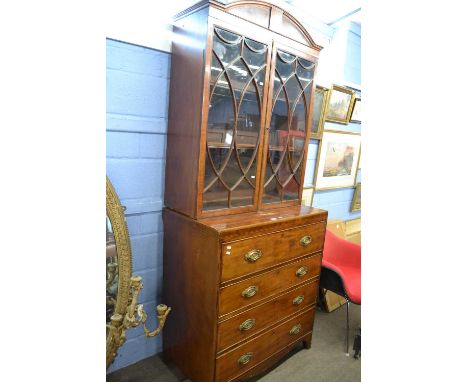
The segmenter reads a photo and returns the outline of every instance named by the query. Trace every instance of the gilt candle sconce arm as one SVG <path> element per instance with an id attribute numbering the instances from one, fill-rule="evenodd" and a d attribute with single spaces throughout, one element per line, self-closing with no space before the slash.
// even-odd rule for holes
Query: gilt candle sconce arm
<path id="1" fill-rule="evenodd" d="M 172 309 L 163 304 L 157 305 L 157 314 L 159 321 L 158 327 L 152 332 L 146 327 L 147 315 L 142 304 L 138 304 L 138 297 L 143 286 L 141 276 L 132 276 L 132 259 L 129 234 L 124 214 L 124 209 L 108 177 L 106 183 L 106 297 L 106 365 L 109 366 L 115 358 L 119 347 L 126 343 L 126 330 L 142 325 L 146 337 L 153 337 L 159 334 L 165 325 L 166 319 Z"/>

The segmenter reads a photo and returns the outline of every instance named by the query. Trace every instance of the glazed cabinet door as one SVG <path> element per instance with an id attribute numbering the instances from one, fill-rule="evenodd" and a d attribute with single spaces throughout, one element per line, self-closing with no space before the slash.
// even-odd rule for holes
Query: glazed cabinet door
<path id="1" fill-rule="evenodd" d="M 206 137 L 204 150 L 204 167 L 200 181 L 204 185 L 200 191 L 202 215 L 227 214 L 226 209 L 236 212 L 256 210 L 259 197 L 259 190 L 262 186 L 260 180 L 262 143 L 264 137 L 268 79 L 270 72 L 271 41 L 262 42 L 243 34 L 214 25 L 212 30 L 211 45 L 207 49 L 211 58 L 207 68 L 210 72 L 209 91 L 209 103 L 206 124 Z"/>
<path id="2" fill-rule="evenodd" d="M 300 204 L 308 144 L 313 106 L 314 82 L 314 76 L 317 59 L 304 53 L 275 43 L 272 64 L 275 70 L 271 72 L 272 92 L 268 107 L 267 127 L 268 131 L 265 138 L 263 183 L 262 208 L 276 207 L 280 204 Z"/>

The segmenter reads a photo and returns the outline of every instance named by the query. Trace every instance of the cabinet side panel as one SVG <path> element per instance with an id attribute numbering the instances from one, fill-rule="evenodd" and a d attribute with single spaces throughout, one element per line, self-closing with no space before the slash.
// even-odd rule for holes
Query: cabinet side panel
<path id="1" fill-rule="evenodd" d="M 208 382 L 213 381 L 214 375 L 217 317 L 217 307 L 219 276 L 219 252 L 220 248 L 217 233 L 213 230 L 209 229 L 193 220 L 166 208 L 163 212 L 164 226 L 164 300 L 172 309 L 165 326 L 163 337 L 164 355 L 166 359 L 171 361 L 189 378 L 194 382 Z"/>
<path id="2" fill-rule="evenodd" d="M 201 120 L 205 61 L 205 50 L 207 35 L 207 10 L 203 9 L 178 21 L 174 28 L 174 35 L 172 49 L 169 110 L 165 190 L 165 205 L 190 216 L 195 217 L 197 194 L 198 163 L 200 144 Z"/>

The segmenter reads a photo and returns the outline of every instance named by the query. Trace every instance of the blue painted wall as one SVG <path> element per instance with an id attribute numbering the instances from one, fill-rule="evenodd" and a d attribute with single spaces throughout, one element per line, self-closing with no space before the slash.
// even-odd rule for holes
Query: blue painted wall
<path id="1" fill-rule="evenodd" d="M 344 47 L 345 51 L 341 56 L 338 51 L 337 57 L 344 57 L 339 67 L 341 71 L 336 73 L 336 81 L 331 80 L 338 85 L 342 85 L 343 81 L 353 83 L 357 85 L 361 85 L 361 61 L 360 57 L 361 53 L 361 29 L 359 25 L 354 23 L 345 23 L 337 27 L 337 33 L 347 33 L 346 43 Z M 361 217 L 361 212 L 350 212 L 352 197 L 353 199 L 354 188 L 340 188 L 330 190 L 316 191 L 313 198 L 313 206 L 319 208 L 327 210 L 329 219 L 340 219 L 344 221 Z M 319 142 L 316 140 L 311 140 L 309 144 L 309 148 L 306 167 L 306 172 L 304 184 L 312 187 L 315 173 Z M 361 124 L 351 123 L 346 125 L 329 122 L 325 122 L 324 129 L 342 131 L 361 133 Z M 358 170 L 357 178 L 357 182 L 361 182 L 361 170 Z"/>
<path id="2" fill-rule="evenodd" d="M 162 279 L 162 221 L 161 212 L 163 204 L 165 158 L 170 67 L 170 54 L 107 39 L 107 132 L 106 171 L 122 202 L 127 208 L 125 213 L 130 235 L 133 257 L 133 273 L 142 276 L 144 286 L 139 299 L 148 314 L 148 328 L 156 328 L 156 304 L 161 303 Z M 149 339 L 145 338 L 141 327 L 127 331 L 127 341 L 119 350 L 116 359 L 107 372 L 111 372 L 148 357 L 163 350 L 160 336 Z"/>

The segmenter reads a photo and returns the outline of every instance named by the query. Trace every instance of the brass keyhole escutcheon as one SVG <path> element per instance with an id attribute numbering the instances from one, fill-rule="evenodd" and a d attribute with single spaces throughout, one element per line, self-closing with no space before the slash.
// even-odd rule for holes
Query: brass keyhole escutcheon
<path id="1" fill-rule="evenodd" d="M 300 239 L 300 243 L 302 246 L 306 246 L 310 244 L 312 241 L 312 237 L 308 235 L 305 236 Z"/>
<path id="2" fill-rule="evenodd" d="M 249 287 L 245 289 L 242 293 L 242 296 L 245 298 L 250 298 L 254 296 L 257 292 L 258 291 L 258 287 L 256 286 L 249 286 Z"/>
<path id="3" fill-rule="evenodd" d="M 296 324 L 298 325 L 293 326 L 290 331 L 290 335 L 296 335 L 300 333 L 302 329 L 302 328 L 301 324 Z"/>
<path id="4" fill-rule="evenodd" d="M 252 249 L 244 255 L 245 260 L 249 262 L 253 263 L 260 259 L 262 255 L 262 251 L 257 249 Z"/>
<path id="5" fill-rule="evenodd" d="M 304 267 L 300 267 L 296 272 L 296 276 L 298 277 L 302 277 L 308 273 L 309 268 L 306 266 L 302 266 Z"/>
<path id="6" fill-rule="evenodd" d="M 248 352 L 240 357 L 238 361 L 238 364 L 241 366 L 245 365 L 250 362 L 253 357 L 253 353 L 252 352 Z"/>
<path id="7" fill-rule="evenodd" d="M 239 328 L 241 332 L 242 331 L 247 331 L 249 330 L 255 325 L 256 321 L 255 319 L 248 319 L 242 323 Z"/>
<path id="8" fill-rule="evenodd" d="M 304 298 L 304 296 L 302 295 L 300 295 L 295 298 L 294 297 L 293 304 L 295 305 L 299 305 L 303 302 Z"/>

